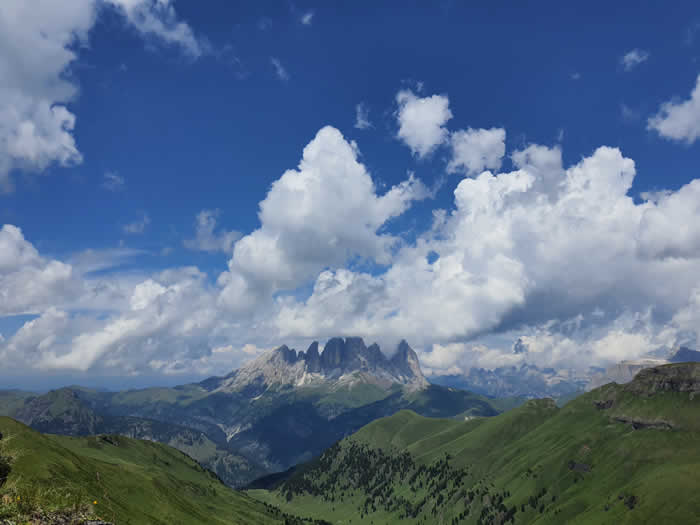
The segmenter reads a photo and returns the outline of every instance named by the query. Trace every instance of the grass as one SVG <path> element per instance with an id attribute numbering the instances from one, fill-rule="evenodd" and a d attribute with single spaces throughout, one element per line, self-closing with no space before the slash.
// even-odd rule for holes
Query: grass
<path id="1" fill-rule="evenodd" d="M 0 488 L 0 517 L 17 519 L 38 512 L 46 514 L 64 512 L 76 517 L 98 517 L 118 524 L 266 524 L 283 523 L 283 519 L 260 503 L 225 486 L 218 478 L 181 452 L 161 444 L 118 436 L 101 436 L 81 438 L 40 434 L 9 418 L 0 417 L 0 431 L 3 435 L 0 445 L 0 453 L 11 466 L 11 471 Z"/>
<path id="2" fill-rule="evenodd" d="M 336 523 L 421 523 L 499 523 L 576 524 L 699 523 L 700 511 L 700 394 L 692 398 L 688 392 L 657 392 L 652 395 L 640 395 L 621 385 L 611 384 L 581 396 L 559 409 L 552 400 L 535 400 L 495 417 L 464 421 L 424 418 L 407 410 L 370 423 L 300 471 L 274 491 L 249 491 L 251 497 Z M 663 423 L 660 428 L 640 428 L 645 425 Z"/>

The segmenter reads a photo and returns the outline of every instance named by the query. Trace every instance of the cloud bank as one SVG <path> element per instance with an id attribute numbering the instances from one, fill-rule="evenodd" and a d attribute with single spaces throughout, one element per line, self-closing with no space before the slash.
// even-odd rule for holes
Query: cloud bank
<path id="1" fill-rule="evenodd" d="M 419 351 L 424 365 L 434 373 L 528 361 L 549 366 L 589 367 L 700 339 L 700 178 L 674 190 L 662 190 L 635 202 L 631 195 L 636 173 L 635 163 L 617 148 L 603 145 L 565 166 L 560 147 L 528 143 L 508 152 L 504 128 L 448 130 L 452 116 L 447 95 L 419 96 L 405 89 L 396 96 L 397 136 L 419 160 L 444 147 L 444 173 L 456 173 L 451 206 L 433 210 L 431 223 L 420 226 L 411 241 L 390 232 L 390 224 L 417 203 L 432 196 L 423 183 L 412 175 L 382 193 L 362 161 L 359 146 L 330 125 L 320 129 L 304 148 L 298 165 L 282 173 L 259 203 L 259 226 L 247 234 L 217 229 L 218 210 L 204 210 L 196 217 L 194 238 L 184 241 L 187 248 L 228 254 L 228 265 L 211 276 L 192 266 L 156 272 L 102 274 L 93 270 L 105 264 L 98 254 L 85 254 L 63 261 L 41 254 L 16 225 L 4 225 L 0 231 L 0 315 L 31 315 L 17 332 L 0 339 L 0 358 L 27 370 L 84 370 L 132 374 L 225 373 L 263 348 L 339 335 L 358 335 L 381 341 L 407 338 Z M 692 100 L 663 107 L 661 120 L 677 121 L 677 108 L 692 112 Z M 146 215 L 130 230 L 135 234 L 147 225 Z"/>

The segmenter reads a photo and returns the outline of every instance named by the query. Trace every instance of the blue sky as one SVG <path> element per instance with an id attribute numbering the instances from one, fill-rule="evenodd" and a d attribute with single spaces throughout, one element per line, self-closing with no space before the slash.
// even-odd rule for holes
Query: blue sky
<path id="1" fill-rule="evenodd" d="M 76 0 L 61 13 L 44 1 L 30 14 L 19 0 L 0 6 L 0 68 L 8 82 L 0 88 L 0 175 L 0 223 L 5 224 L 5 263 L 0 265 L 0 295 L 7 303 L 0 313 L 0 355 L 14 359 L 24 378 L 59 374 L 61 380 L 125 376 L 167 382 L 227 371 L 265 349 L 287 341 L 302 346 L 316 338 L 356 334 L 391 345 L 404 335 L 418 350 L 425 368 L 436 373 L 522 362 L 580 368 L 696 342 L 700 311 L 698 190 L 690 183 L 697 177 L 700 94 L 693 95 L 700 68 L 700 12 L 694 3 L 625 5 L 595 2 L 574 9 L 554 2 L 487 7 L 458 2 L 407 6 L 396 3 L 302 3 L 159 0 Z M 582 177 L 602 181 L 594 192 L 580 193 L 572 167 L 587 160 Z M 514 356 L 510 347 L 520 336 L 530 343 L 530 354 Z M 298 166 L 306 146 L 319 153 L 308 160 L 307 171 Z M 421 266 L 425 251 L 436 255 L 439 266 Z M 563 179 L 573 181 L 565 191 L 556 189 Z M 271 203 L 264 217 L 258 213 L 266 199 Z M 397 198 L 381 198 L 394 187 Z M 620 188 L 616 173 L 631 186 Z M 358 126 L 358 110 L 368 121 Z"/>

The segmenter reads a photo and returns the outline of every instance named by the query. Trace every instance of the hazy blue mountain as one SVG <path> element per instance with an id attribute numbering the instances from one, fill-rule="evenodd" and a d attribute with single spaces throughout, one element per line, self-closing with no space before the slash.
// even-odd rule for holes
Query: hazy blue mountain
<path id="1" fill-rule="evenodd" d="M 520 366 L 499 367 L 492 370 L 481 368 L 471 368 L 466 375 L 453 375 L 431 376 L 429 381 L 436 384 L 460 388 L 484 395 L 498 398 L 511 397 L 540 398 L 545 397 L 557 398 L 564 397 L 583 391 L 588 381 L 588 376 L 576 374 L 568 370 L 557 370 L 553 368 L 540 368 L 531 364 L 524 364 Z"/>

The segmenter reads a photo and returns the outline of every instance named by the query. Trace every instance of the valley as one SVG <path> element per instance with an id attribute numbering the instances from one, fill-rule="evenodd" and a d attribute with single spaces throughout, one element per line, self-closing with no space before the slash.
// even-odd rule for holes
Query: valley
<path id="1" fill-rule="evenodd" d="M 696 494 L 700 483 L 700 449 L 696 444 L 700 425 L 700 364 L 673 364 L 644 370 L 628 385 L 609 384 L 585 394 L 559 408 L 550 400 L 534 400 L 496 417 L 463 422 L 425 418 L 406 410 L 376 421 L 324 452 L 319 459 L 300 467 L 285 480 L 271 480 L 269 487 L 252 489 L 247 493 L 261 500 L 340 524 L 359 517 L 363 523 L 470 523 L 479 524 L 536 523 L 691 523 L 700 513 L 700 497 Z"/>
<path id="2" fill-rule="evenodd" d="M 498 401 L 458 389 L 429 384 L 422 374 L 416 353 L 403 341 L 389 360 L 376 345 L 366 346 L 361 338 L 331 338 L 320 355 L 316 342 L 299 354 L 283 345 L 224 377 L 213 377 L 199 383 L 175 387 L 112 392 L 76 387 L 66 387 L 41 395 L 7 392 L 0 399 L 0 414 L 13 417 L 42 432 L 77 436 L 111 433 L 161 442 L 183 451 L 213 471 L 232 487 L 239 487 L 265 474 L 282 471 L 317 456 L 326 448 L 370 422 L 406 408 L 429 417 L 486 417 L 496 415 L 519 400 Z"/>

